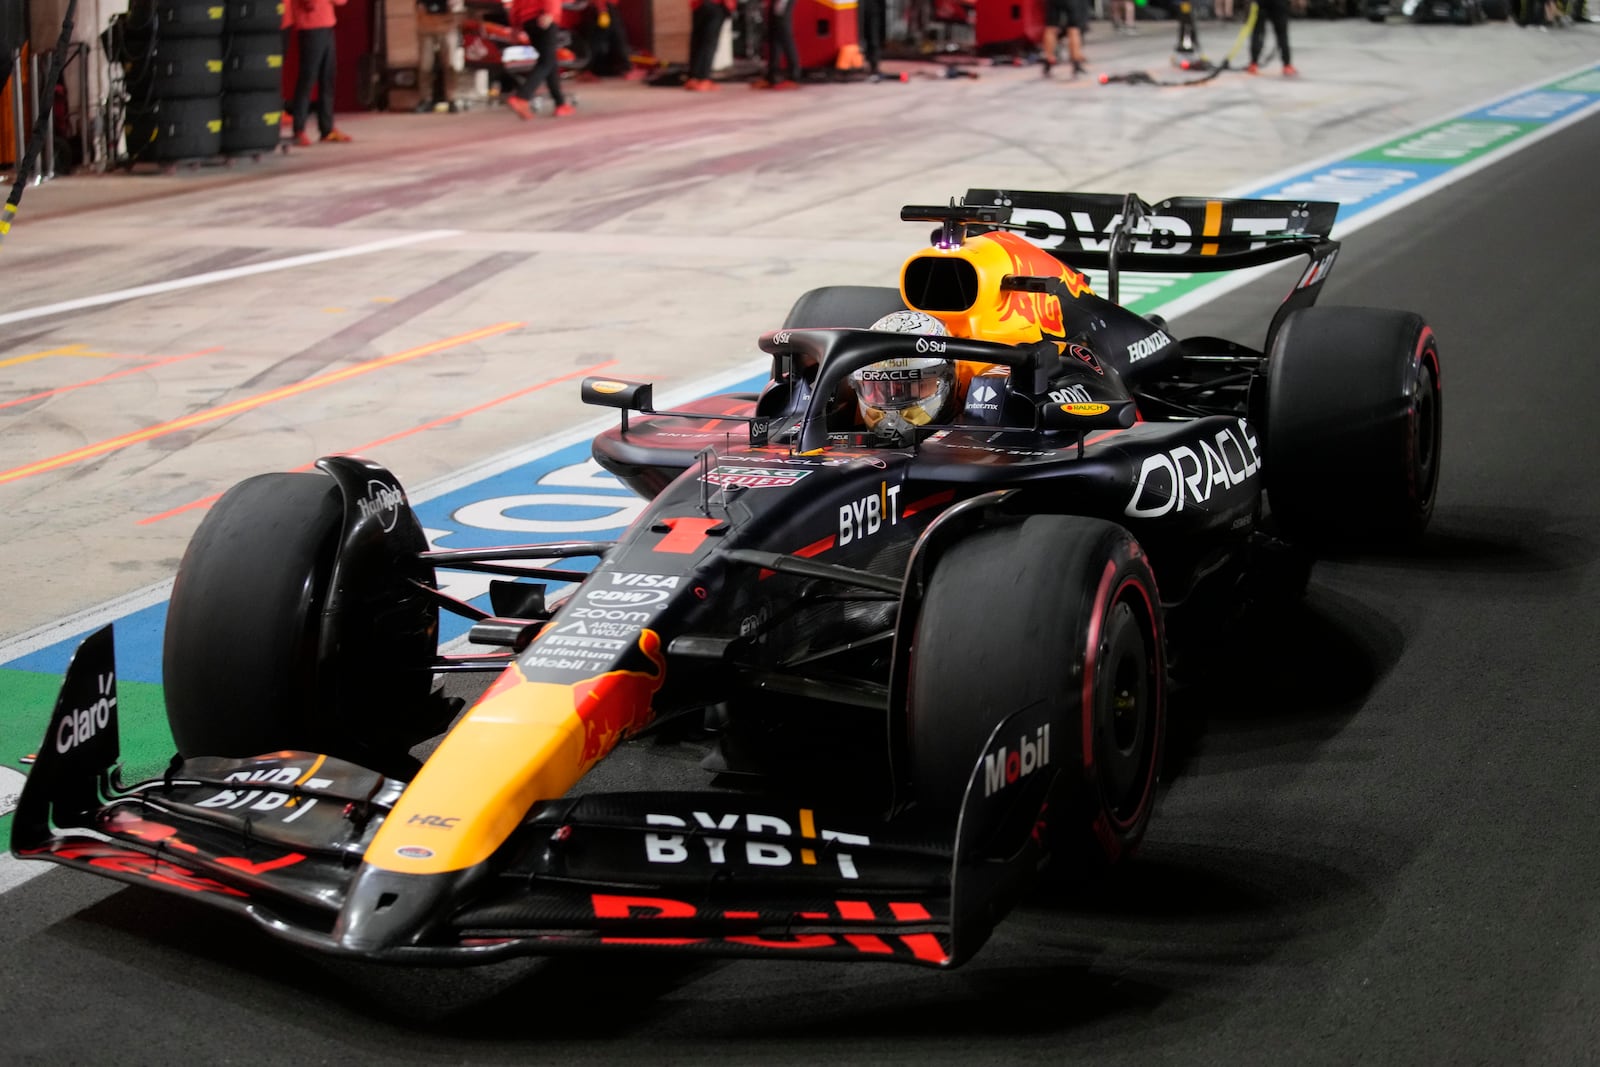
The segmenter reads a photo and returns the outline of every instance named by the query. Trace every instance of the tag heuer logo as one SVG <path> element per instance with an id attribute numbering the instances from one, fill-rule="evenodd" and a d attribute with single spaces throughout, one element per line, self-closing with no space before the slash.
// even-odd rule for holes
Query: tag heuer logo
<path id="1" fill-rule="evenodd" d="M 768 469 L 751 467 L 719 466 L 704 476 L 704 480 L 712 484 L 747 488 L 780 487 L 793 485 L 812 472 L 807 470 Z"/>

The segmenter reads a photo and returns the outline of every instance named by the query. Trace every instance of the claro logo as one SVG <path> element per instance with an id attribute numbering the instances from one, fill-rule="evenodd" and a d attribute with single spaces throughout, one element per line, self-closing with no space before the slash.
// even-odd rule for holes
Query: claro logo
<path id="1" fill-rule="evenodd" d="M 57 753 L 65 754 L 78 745 L 86 743 L 109 725 L 111 714 L 115 710 L 117 699 L 112 693 L 114 686 L 114 672 L 97 676 L 99 697 L 86 708 L 68 712 L 59 719 L 54 741 Z"/>

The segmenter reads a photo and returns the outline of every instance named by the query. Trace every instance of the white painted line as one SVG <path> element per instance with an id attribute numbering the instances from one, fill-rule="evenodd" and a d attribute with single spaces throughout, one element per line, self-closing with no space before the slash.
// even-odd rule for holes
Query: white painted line
<path id="1" fill-rule="evenodd" d="M 40 306 L 0 315 L 0 325 L 106 305 L 132 299 L 333 260 L 383 251 L 432 240 L 460 235 L 463 231 L 443 229 L 399 236 L 347 247 L 317 252 L 212 272 Z"/>
<path id="2" fill-rule="evenodd" d="M 168 599 L 174 580 L 170 578 L 144 588 L 130 592 L 98 606 L 81 611 L 65 618 L 35 628 L 0 643 L 0 664 L 7 663 L 83 633 L 91 631 Z"/>
<path id="3" fill-rule="evenodd" d="M 48 871 L 40 862 L 19 860 L 9 852 L 0 852 L 0 895 Z"/>

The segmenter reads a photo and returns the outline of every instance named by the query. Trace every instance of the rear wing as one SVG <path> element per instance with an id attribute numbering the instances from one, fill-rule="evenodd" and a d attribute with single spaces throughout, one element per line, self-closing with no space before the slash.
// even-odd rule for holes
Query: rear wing
<path id="1" fill-rule="evenodd" d="M 1207 272 L 1237 270 L 1304 256 L 1309 261 L 1269 327 L 1268 344 L 1288 312 L 1314 304 L 1320 284 L 1330 274 L 1340 243 L 1330 237 L 1339 206 L 1337 202 L 1176 197 L 1149 204 L 1134 194 L 1116 194 L 970 189 L 965 196 L 965 207 L 985 212 L 998 211 L 1008 216 L 1000 226 L 1018 231 L 1059 260 L 1075 268 L 1101 268 L 1109 273 L 1107 297 L 1117 304 L 1120 270 L 1159 272 Z M 973 225 L 968 232 L 982 231 L 982 225 Z"/>

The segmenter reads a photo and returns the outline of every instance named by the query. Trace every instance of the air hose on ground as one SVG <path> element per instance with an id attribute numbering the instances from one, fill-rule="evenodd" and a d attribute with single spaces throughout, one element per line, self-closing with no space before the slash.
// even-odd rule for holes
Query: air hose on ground
<path id="1" fill-rule="evenodd" d="M 1220 63 L 1213 64 L 1200 52 L 1191 4 L 1186 0 L 1178 6 L 1178 39 L 1174 49 L 1173 64 L 1184 70 L 1200 74 L 1199 78 L 1169 79 L 1158 78 L 1143 70 L 1114 74 L 1101 74 L 1098 80 L 1102 84 L 1146 84 L 1164 87 L 1185 87 L 1203 84 L 1210 81 L 1226 70 L 1232 69 L 1232 62 L 1251 35 L 1259 15 L 1258 5 L 1252 3 L 1247 17 L 1230 49 Z"/>

